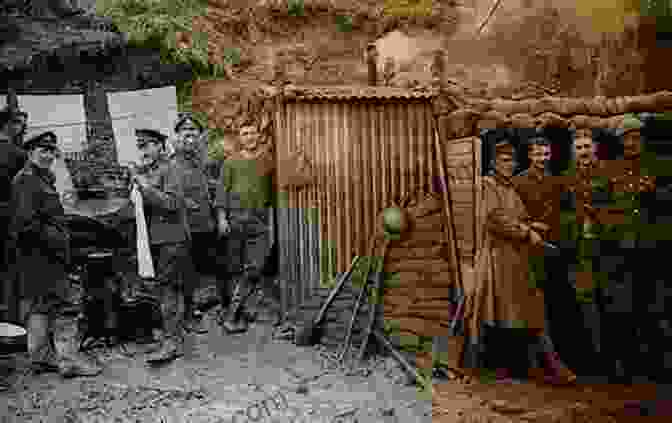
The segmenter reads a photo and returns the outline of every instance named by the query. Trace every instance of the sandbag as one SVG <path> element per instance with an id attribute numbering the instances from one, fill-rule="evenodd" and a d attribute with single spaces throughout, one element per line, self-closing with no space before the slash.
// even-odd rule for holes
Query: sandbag
<path id="1" fill-rule="evenodd" d="M 429 269 L 435 272 L 451 271 L 450 265 L 448 262 L 438 258 L 426 258 L 428 259 L 416 260 L 409 260 L 389 263 L 384 269 L 388 272 L 423 272 Z"/>
<path id="2" fill-rule="evenodd" d="M 437 212 L 441 212 L 443 206 L 442 199 L 438 196 L 427 196 L 415 206 L 411 205 L 408 209 L 408 213 L 410 217 L 415 218 L 420 218 Z"/>
<path id="3" fill-rule="evenodd" d="M 433 246 L 427 247 L 398 248 L 391 248 L 388 253 L 389 261 L 396 261 L 410 259 L 414 259 L 431 256 L 432 257 L 440 257 L 443 252 L 444 247 L 439 244 Z"/>
<path id="4" fill-rule="evenodd" d="M 405 332 L 409 332 L 417 336 L 447 336 L 448 334 L 447 329 L 438 322 L 412 317 L 402 317 L 398 318 L 394 318 L 398 325 L 400 330 Z"/>
<path id="5" fill-rule="evenodd" d="M 416 219 L 412 222 L 411 227 L 411 231 L 427 231 L 436 233 L 440 235 L 443 230 L 443 228 L 445 221 L 444 215 L 440 213 L 423 217 L 423 218 Z"/>

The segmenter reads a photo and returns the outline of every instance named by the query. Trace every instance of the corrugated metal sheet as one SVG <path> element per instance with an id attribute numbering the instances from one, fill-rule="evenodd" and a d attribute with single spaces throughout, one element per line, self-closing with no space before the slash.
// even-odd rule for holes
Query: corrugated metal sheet
<path id="1" fill-rule="evenodd" d="M 336 273 L 345 272 L 354 255 L 366 255 L 367 238 L 373 233 L 376 215 L 396 197 L 423 189 L 430 184 L 437 172 L 433 165 L 433 123 L 432 106 L 429 101 L 403 101 L 331 102 L 284 102 L 278 113 L 278 155 L 282 157 L 301 148 L 312 162 L 315 170 L 315 184 L 304 188 L 291 189 L 281 194 L 282 199 L 278 213 L 279 236 L 282 244 L 281 269 L 284 278 L 298 289 L 289 300 L 292 306 L 302 302 L 312 294 L 320 282 L 327 280 Z"/>
<path id="2" fill-rule="evenodd" d="M 283 95 L 286 100 L 299 100 L 303 101 L 322 100 L 348 100 L 367 99 L 372 100 L 376 99 L 381 100 L 410 99 L 429 99 L 436 96 L 437 92 L 432 89 L 407 89 L 396 87 L 365 86 L 288 86 L 283 89 Z"/>

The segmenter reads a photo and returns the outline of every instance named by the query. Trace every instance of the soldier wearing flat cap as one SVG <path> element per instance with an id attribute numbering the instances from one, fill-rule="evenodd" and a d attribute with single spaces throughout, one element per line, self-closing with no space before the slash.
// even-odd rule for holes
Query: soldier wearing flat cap
<path id="1" fill-rule="evenodd" d="M 136 129 L 137 146 L 141 153 L 142 165 L 132 170 L 132 178 L 143 198 L 151 250 L 157 273 L 155 280 L 145 282 L 146 293 L 161 301 L 165 328 L 155 334 L 161 346 L 159 350 L 148 358 L 149 361 L 162 361 L 174 359 L 183 353 L 182 349 L 181 322 L 183 317 L 182 294 L 186 277 L 191 275 L 187 268 L 190 264 L 188 244 L 190 240 L 185 205 L 184 192 L 179 171 L 172 164 L 165 151 L 167 137 L 159 132 L 151 129 Z"/>
<path id="2" fill-rule="evenodd" d="M 10 224 L 10 234 L 16 249 L 16 264 L 20 281 L 18 295 L 21 300 L 21 313 L 26 322 L 28 334 L 28 348 L 31 361 L 37 370 L 55 370 L 64 375 L 94 375 L 100 373 L 101 369 L 78 354 L 72 346 L 56 349 L 56 340 L 72 342 L 76 341 L 58 332 L 54 324 L 59 305 L 67 301 L 68 283 L 66 273 L 70 260 L 70 236 L 63 220 L 65 213 L 55 186 L 55 177 L 50 168 L 58 152 L 56 135 L 52 132 L 45 132 L 23 143 L 29 158 L 23 169 L 15 176 L 12 186 L 12 205 L 13 214 Z"/>
<path id="3" fill-rule="evenodd" d="M 623 160 L 612 160 L 608 167 L 608 203 L 606 209 L 610 218 L 605 220 L 600 247 L 600 267 L 608 276 L 608 284 L 604 287 L 602 311 L 604 318 L 601 337 L 605 359 L 617 381 L 631 383 L 635 375 L 645 375 L 656 381 L 663 374 L 665 349 L 660 322 L 665 321 L 664 290 L 666 274 L 656 271 L 661 267 L 656 250 L 663 250 L 668 245 L 672 232 L 667 224 L 659 223 L 663 209 L 655 197 L 665 195 L 656 192 L 656 176 L 661 176 L 659 159 L 646 151 L 641 139 L 643 123 L 635 114 L 627 114 L 615 134 L 623 140 Z M 628 337 L 628 342 L 622 342 L 624 336 Z M 640 345 L 648 345 L 645 351 Z"/>

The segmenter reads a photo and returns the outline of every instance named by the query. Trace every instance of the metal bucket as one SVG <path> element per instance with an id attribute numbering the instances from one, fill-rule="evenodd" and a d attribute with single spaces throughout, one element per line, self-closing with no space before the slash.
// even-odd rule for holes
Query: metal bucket
<path id="1" fill-rule="evenodd" d="M 20 326 L 5 322 L 0 322 L 0 355 L 5 355 L 19 353 L 27 352 L 27 333 L 26 329 Z"/>

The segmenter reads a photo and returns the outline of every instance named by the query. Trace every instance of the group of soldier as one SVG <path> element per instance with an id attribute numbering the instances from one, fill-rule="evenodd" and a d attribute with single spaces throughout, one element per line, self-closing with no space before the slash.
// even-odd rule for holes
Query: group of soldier
<path id="1" fill-rule="evenodd" d="M 472 341 L 467 349 L 470 364 L 500 369 L 504 378 L 519 375 L 561 384 L 574 383 L 576 374 L 608 376 L 617 381 L 631 382 L 640 376 L 655 380 L 661 378 L 665 352 L 664 331 L 665 322 L 664 307 L 657 311 L 651 304 L 664 297 L 664 280 L 654 250 L 656 241 L 666 241 L 665 225 L 660 223 L 663 211 L 655 177 L 647 173 L 654 169 L 651 155 L 642 152 L 642 122 L 636 115 L 626 115 L 616 135 L 623 141 L 622 159 L 598 160 L 592 130 L 579 129 L 573 132 L 573 161 L 561 175 L 550 175 L 551 141 L 542 131 L 527 137 L 526 144 L 530 166 L 527 171 L 514 175 L 515 152 L 520 140 L 506 135 L 495 139 L 493 171 L 484 178 L 482 194 L 482 247 L 475 260 L 474 281 L 466 291 L 465 328 Z M 497 353 L 487 354 L 483 335 L 487 333 L 498 333 Z"/>
<path id="2" fill-rule="evenodd" d="M 131 184 L 140 194 L 145 215 L 151 254 L 156 272 L 153 278 L 140 278 L 139 292 L 161 304 L 163 326 L 154 332 L 147 359 L 149 363 L 168 362 L 184 354 L 182 347 L 185 333 L 205 334 L 200 319 L 201 315 L 194 304 L 194 293 L 199 284 L 199 272 L 208 265 L 209 249 L 219 248 L 215 269 L 223 310 L 218 321 L 229 334 L 247 330 L 248 316 L 243 307 L 247 299 L 261 288 L 277 299 L 278 293 L 271 277 L 274 272 L 273 243 L 269 209 L 272 203 L 273 183 L 272 174 L 258 170 L 255 153 L 260 136 L 252 123 L 241 127 L 239 140 L 241 155 L 222 164 L 215 196 L 211 196 L 206 169 L 207 133 L 199 122 L 188 114 L 182 114 L 176 123 L 174 140 L 154 129 L 139 129 L 135 131 L 142 162 L 130 167 Z M 15 109 L 6 108 L 0 112 L 0 167 L 2 182 L 0 203 L 3 249 L 10 257 L 4 256 L 3 275 L 14 278 L 19 292 L 12 293 L 19 299 L 19 321 L 24 324 L 28 335 L 28 351 L 34 371 L 59 371 L 63 376 L 96 375 L 102 371 L 100 364 L 83 355 L 76 345 L 76 340 L 61 333 L 56 322 L 68 300 L 71 239 L 60 194 L 55 187 L 55 177 L 50 169 L 59 152 L 57 138 L 53 132 L 45 132 L 23 142 L 28 115 Z M 276 307 L 275 320 L 279 322 L 279 311 Z"/>

